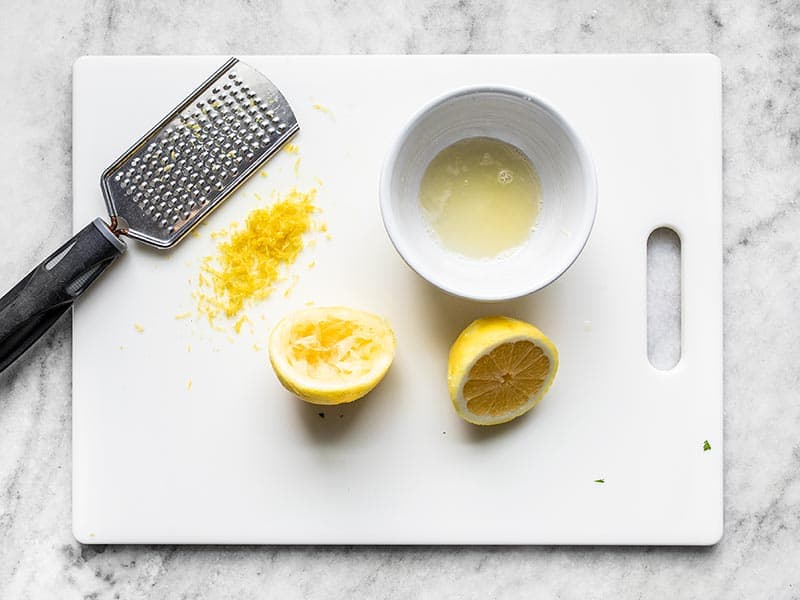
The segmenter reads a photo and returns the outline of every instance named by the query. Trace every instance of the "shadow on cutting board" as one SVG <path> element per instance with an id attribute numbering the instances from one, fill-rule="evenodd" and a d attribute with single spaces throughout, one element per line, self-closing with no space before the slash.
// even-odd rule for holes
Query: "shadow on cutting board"
<path id="1" fill-rule="evenodd" d="M 498 315 L 511 317 L 528 321 L 535 320 L 535 315 L 545 310 L 546 302 L 544 295 L 546 291 L 540 292 L 513 300 L 498 302 L 480 302 L 449 295 L 420 278 L 415 278 L 418 293 L 422 300 L 420 317 L 426 321 L 426 326 L 434 339 L 436 346 L 431 347 L 431 351 L 442 352 L 446 357 L 452 344 L 464 328 L 474 320 L 482 317 Z"/>
<path id="2" fill-rule="evenodd" d="M 467 435 L 471 442 L 489 444 L 496 440 L 512 435 L 512 432 L 522 429 L 526 429 L 531 433 L 535 427 L 533 421 L 537 421 L 537 415 L 536 406 L 529 412 L 507 423 L 489 426 L 483 426 L 475 425 L 462 421 L 464 427 L 467 428 Z"/>
<path id="3" fill-rule="evenodd" d="M 297 415 L 310 439 L 320 445 L 335 444 L 347 436 L 352 436 L 355 431 L 361 427 L 379 425 L 380 418 L 375 413 L 385 413 L 397 392 L 396 379 L 398 375 L 390 368 L 384 379 L 374 391 L 359 399 L 352 402 L 338 405 L 318 405 L 307 403 L 291 395 L 287 400 L 295 403 Z M 383 416 L 391 419 L 391 414 Z"/>

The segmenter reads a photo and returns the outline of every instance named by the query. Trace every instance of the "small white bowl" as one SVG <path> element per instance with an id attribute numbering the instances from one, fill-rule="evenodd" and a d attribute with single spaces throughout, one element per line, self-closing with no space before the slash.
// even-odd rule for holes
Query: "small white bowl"
<path id="1" fill-rule="evenodd" d="M 549 104 L 527 92 L 500 86 L 480 86 L 456 90 L 432 101 L 413 116 L 389 151 L 384 163 L 380 184 L 380 205 L 385 228 L 397 251 L 409 266 L 421 276 L 447 293 L 479 301 L 500 301 L 524 296 L 545 287 L 564 273 L 580 254 L 591 232 L 597 208 L 597 187 L 595 170 L 589 154 L 572 126 Z M 472 259 L 447 250 L 430 230 L 420 208 L 418 196 L 421 179 L 430 161 L 443 149 L 462 139 L 479 136 L 496 138 L 516 146 L 529 158 L 541 178 L 542 202 L 535 231 L 523 245 L 497 259 Z"/>

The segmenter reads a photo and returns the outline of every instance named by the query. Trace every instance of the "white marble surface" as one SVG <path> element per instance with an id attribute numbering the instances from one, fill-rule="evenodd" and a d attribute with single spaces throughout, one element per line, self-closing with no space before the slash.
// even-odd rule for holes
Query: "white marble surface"
<path id="1" fill-rule="evenodd" d="M 372 10 L 366 2 L 258 2 L 254 1 L 159 3 L 1 0 L 0 79 L 6 83 L 0 121 L 5 140 L 0 146 L 4 217 L 0 222 L 0 288 L 5 289 L 70 233 L 71 63 L 81 54 L 465 53 L 632 52 L 714 52 L 722 59 L 724 84 L 726 495 L 725 539 L 713 548 L 472 548 L 88 547 L 75 542 L 70 531 L 70 323 L 63 320 L 23 359 L 0 376 L 0 598 L 166 598 L 319 597 L 454 598 L 573 597 L 800 598 L 800 376 L 796 361 L 800 353 L 800 271 L 799 267 L 800 193 L 800 5 L 797 1 L 712 2 L 594 2 L 577 0 L 541 2 L 397 2 Z"/>

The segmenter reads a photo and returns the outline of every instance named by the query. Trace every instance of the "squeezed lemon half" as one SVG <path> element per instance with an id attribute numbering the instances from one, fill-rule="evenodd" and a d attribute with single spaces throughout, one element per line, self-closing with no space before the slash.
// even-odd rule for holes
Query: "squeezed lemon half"
<path id="1" fill-rule="evenodd" d="M 344 307 L 316 307 L 291 313 L 277 324 L 270 335 L 269 346 L 270 361 L 278 379 L 285 388 L 303 400 L 315 404 L 332 405 L 351 402 L 366 395 L 383 379 L 393 360 L 396 346 L 395 336 L 388 322 L 381 317 L 367 312 Z"/>
<path id="2" fill-rule="evenodd" d="M 556 348 L 542 332 L 531 324 L 507 317 L 496 316 L 478 319 L 465 328 L 451 347 L 448 364 L 448 387 L 455 410 L 466 421 L 479 425 L 493 425 L 507 422 L 526 413 L 538 403 L 551 386 L 558 368 L 558 353 Z"/>

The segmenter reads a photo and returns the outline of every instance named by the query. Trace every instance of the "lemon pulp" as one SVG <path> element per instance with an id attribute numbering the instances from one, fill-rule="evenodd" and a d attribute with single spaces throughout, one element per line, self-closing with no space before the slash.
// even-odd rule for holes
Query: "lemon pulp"
<path id="1" fill-rule="evenodd" d="M 515 410 L 526 403 L 530 397 L 540 389 L 550 370 L 550 360 L 541 349 L 528 339 L 502 344 L 478 359 L 469 372 L 463 391 L 467 409 L 472 413 L 481 416 L 497 417 Z"/>
<path id="2" fill-rule="evenodd" d="M 316 379 L 330 379 L 338 377 L 362 376 L 369 371 L 372 360 L 382 352 L 383 348 L 378 339 L 373 339 L 366 323 L 329 314 L 315 321 L 299 321 L 293 324 L 290 331 L 291 343 L 287 350 L 287 360 L 294 369 L 308 377 Z"/>

